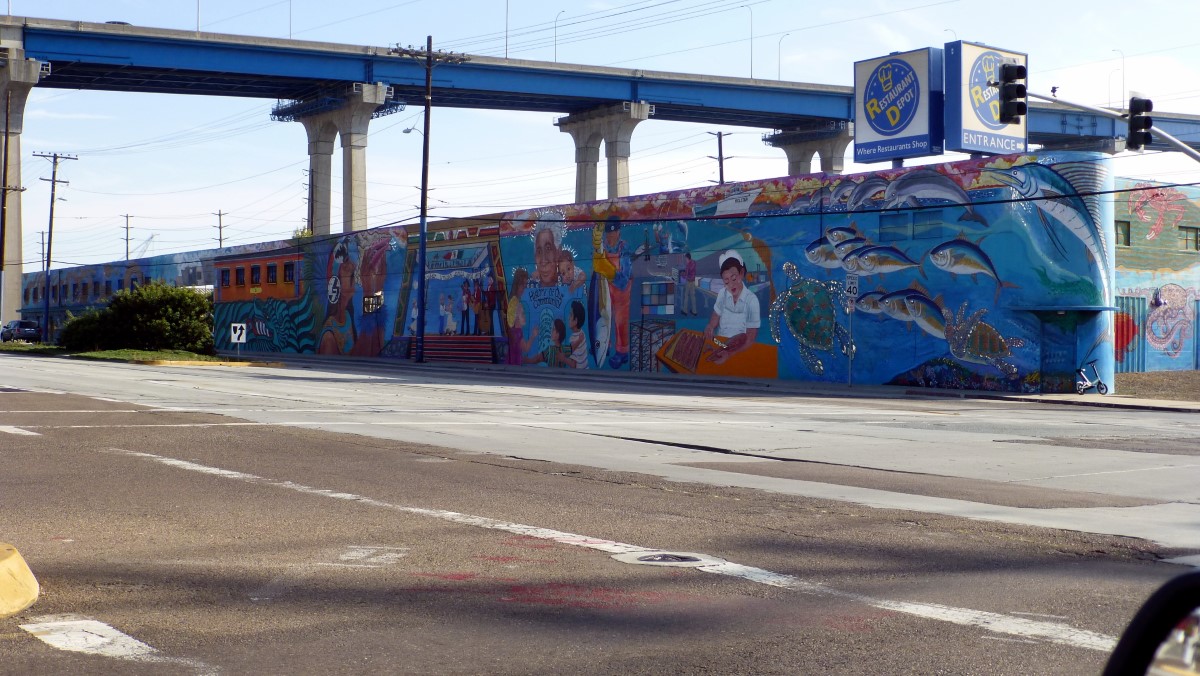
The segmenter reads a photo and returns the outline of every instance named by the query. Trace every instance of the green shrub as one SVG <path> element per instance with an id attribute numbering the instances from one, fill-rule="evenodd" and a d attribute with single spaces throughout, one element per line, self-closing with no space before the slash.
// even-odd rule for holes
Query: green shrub
<path id="1" fill-rule="evenodd" d="M 157 350 L 183 350 L 200 354 L 214 354 L 213 327 L 213 308 L 211 296 L 191 289 L 169 286 L 160 282 L 153 282 L 129 291 L 121 291 L 111 298 L 107 306 L 98 310 L 91 310 L 78 317 L 70 317 L 58 340 L 62 346 L 73 351 L 122 349 Z"/>

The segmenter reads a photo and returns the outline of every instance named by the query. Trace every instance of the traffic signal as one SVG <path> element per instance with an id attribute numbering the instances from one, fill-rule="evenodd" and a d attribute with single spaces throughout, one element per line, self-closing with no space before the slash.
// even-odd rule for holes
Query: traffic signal
<path id="1" fill-rule="evenodd" d="M 1150 130 L 1153 125 L 1153 119 L 1147 114 L 1153 111 L 1153 103 L 1149 98 L 1131 97 L 1129 103 L 1127 119 L 1128 129 L 1126 140 L 1126 148 L 1132 150 L 1139 150 L 1153 142 L 1153 136 Z"/>
<path id="2" fill-rule="evenodd" d="M 998 121 L 1002 124 L 1015 124 L 1020 122 L 1022 116 L 1027 115 L 1027 104 L 1026 100 L 1027 90 L 1025 82 L 1027 75 L 1027 67 L 1017 63 L 1002 63 L 999 69 L 999 81 L 997 85 L 999 92 L 999 110 Z"/>

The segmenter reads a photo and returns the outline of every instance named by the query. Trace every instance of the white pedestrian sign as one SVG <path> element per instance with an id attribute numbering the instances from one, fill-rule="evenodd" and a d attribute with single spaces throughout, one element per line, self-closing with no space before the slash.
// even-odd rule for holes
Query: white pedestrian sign
<path id="1" fill-rule="evenodd" d="M 246 343 L 246 323 L 231 323 L 231 343 L 240 345 Z"/>

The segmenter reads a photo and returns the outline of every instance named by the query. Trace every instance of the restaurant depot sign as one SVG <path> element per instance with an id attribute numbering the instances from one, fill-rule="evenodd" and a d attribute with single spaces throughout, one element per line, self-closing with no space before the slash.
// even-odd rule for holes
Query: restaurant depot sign
<path id="1" fill-rule="evenodd" d="M 942 49 L 926 48 L 855 63 L 855 110 L 856 116 L 854 160 L 863 163 L 942 154 L 943 150 L 943 112 Z"/>
<path id="2" fill-rule="evenodd" d="M 959 41 L 945 44 L 946 91 L 951 93 L 946 98 L 946 150 L 951 151 L 974 152 L 994 154 L 1018 153 L 1027 151 L 1027 115 L 1022 115 L 1017 122 L 1009 124 L 1000 122 L 1000 95 L 994 84 L 998 81 L 1001 63 L 1014 63 L 1028 66 L 1025 54 L 965 41 Z"/>

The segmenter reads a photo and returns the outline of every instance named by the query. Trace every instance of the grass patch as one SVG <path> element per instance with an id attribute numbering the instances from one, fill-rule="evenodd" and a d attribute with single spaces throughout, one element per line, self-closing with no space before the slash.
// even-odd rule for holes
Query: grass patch
<path id="1" fill-rule="evenodd" d="M 71 353 L 74 357 L 94 360 L 131 361 L 202 361 L 219 362 L 232 360 L 224 357 L 209 355 L 204 355 L 182 350 L 155 350 L 119 349 L 87 352 Z"/>
<path id="2" fill-rule="evenodd" d="M 58 346 L 33 343 L 11 342 L 0 344 L 0 352 L 5 352 L 54 356 L 69 356 L 86 359 L 118 361 L 204 361 L 208 362 L 243 361 L 239 359 L 210 355 L 206 355 L 180 350 L 142 350 L 128 349 L 82 352 L 71 352 Z"/>

